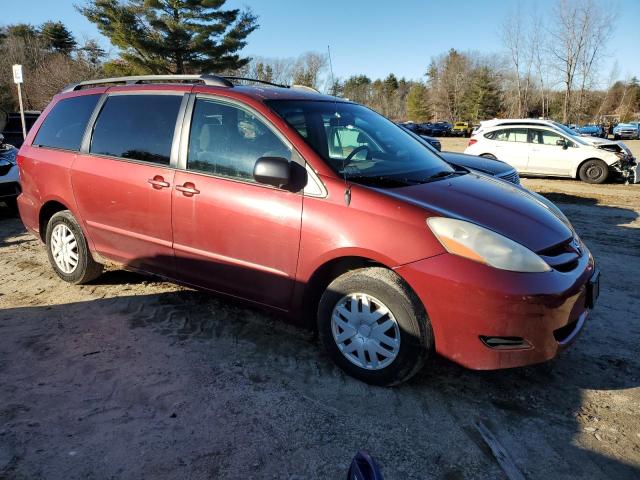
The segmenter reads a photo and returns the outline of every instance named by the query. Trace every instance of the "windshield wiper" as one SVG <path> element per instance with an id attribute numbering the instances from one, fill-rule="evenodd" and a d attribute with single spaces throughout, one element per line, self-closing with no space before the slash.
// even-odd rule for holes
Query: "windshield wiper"
<path id="1" fill-rule="evenodd" d="M 352 175 L 347 175 L 345 179 L 350 180 L 366 185 L 384 187 L 388 188 L 401 187 L 415 185 L 422 182 L 407 180 L 409 179 L 401 179 L 383 176 Z"/>

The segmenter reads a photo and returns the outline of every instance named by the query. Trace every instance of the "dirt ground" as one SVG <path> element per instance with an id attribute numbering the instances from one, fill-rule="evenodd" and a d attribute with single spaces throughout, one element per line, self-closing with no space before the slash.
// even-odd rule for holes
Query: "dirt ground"
<path id="1" fill-rule="evenodd" d="M 378 460 L 387 479 L 505 479 L 503 471 L 478 432 L 477 421 L 487 426 L 526 479 L 636 479 L 640 477 L 640 303 L 638 288 L 640 265 L 640 185 L 588 186 L 575 181 L 538 179 L 523 182 L 560 204 L 592 250 L 602 271 L 602 289 L 598 306 L 578 342 L 551 364 L 499 372 L 472 372 L 436 357 L 413 381 L 395 389 L 373 388 L 343 375 L 326 356 L 311 333 L 288 325 L 277 315 L 114 268 L 87 286 L 68 286 L 53 274 L 41 244 L 26 233 L 20 221 L 0 209 L 0 479 L 142 479 L 207 478 L 344 479 L 349 461 L 359 448 L 367 448 Z"/>

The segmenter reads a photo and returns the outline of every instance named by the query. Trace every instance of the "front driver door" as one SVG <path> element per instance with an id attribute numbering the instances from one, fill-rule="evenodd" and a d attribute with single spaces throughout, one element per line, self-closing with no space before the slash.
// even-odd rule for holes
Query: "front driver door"
<path id="1" fill-rule="evenodd" d="M 291 161 L 300 157 L 255 113 L 238 104 L 207 97 L 198 97 L 193 106 L 189 131 L 185 130 L 183 141 L 189 145 L 181 160 L 182 169 L 175 173 L 172 209 L 174 247 L 178 276 L 189 283 L 288 310 L 294 283 L 299 248 L 303 195 L 296 193 L 256 183 L 253 178 L 253 167 L 258 158 L 264 156 L 284 157 Z"/>
<path id="2" fill-rule="evenodd" d="M 537 174 L 552 175 L 559 175 L 563 176 L 570 175 L 573 162 L 572 157 L 577 149 L 574 145 L 572 141 L 559 133 L 549 130 L 537 128 L 539 129 L 530 129 L 530 134 L 531 150 L 529 158 L 529 172 Z M 565 140 L 567 146 L 565 147 L 556 143 L 561 140 Z"/>

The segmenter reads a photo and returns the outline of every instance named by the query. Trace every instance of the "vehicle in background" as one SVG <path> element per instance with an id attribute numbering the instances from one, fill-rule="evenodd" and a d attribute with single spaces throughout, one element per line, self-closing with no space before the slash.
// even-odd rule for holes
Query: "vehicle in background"
<path id="1" fill-rule="evenodd" d="M 517 171 L 509 164 L 500 160 L 459 153 L 444 151 L 440 151 L 433 146 L 424 136 L 418 135 L 407 129 L 407 131 L 422 143 L 426 147 L 433 151 L 450 164 L 467 168 L 473 171 L 484 173 L 509 182 L 520 186 L 520 179 Z"/>
<path id="2" fill-rule="evenodd" d="M 615 143 L 611 149 L 609 145 L 594 145 L 584 141 L 582 137 L 565 134 L 557 129 L 546 125 L 517 125 L 496 126 L 485 129 L 471 138 L 465 153 L 503 160 L 515 167 L 520 174 L 577 178 L 589 183 L 603 183 L 614 174 L 637 183 L 637 165 L 634 157 L 626 153 Z"/>
<path id="3" fill-rule="evenodd" d="M 423 140 L 430 144 L 432 147 L 438 151 L 441 151 L 442 145 L 441 147 L 441 143 L 437 138 L 426 135 L 419 134 L 419 137 Z"/>
<path id="4" fill-rule="evenodd" d="M 606 132 L 601 125 L 593 124 L 588 124 L 578 128 L 577 131 L 580 135 L 584 136 L 588 136 L 602 138 L 606 138 Z"/>
<path id="5" fill-rule="evenodd" d="M 448 122 L 443 121 L 439 121 L 431 124 L 429 128 L 431 132 L 430 135 L 435 136 L 450 136 L 452 129 L 452 124 Z"/>
<path id="6" fill-rule="evenodd" d="M 16 159 L 18 151 L 14 146 L 5 142 L 2 134 L 0 134 L 0 202 L 4 202 L 10 209 L 16 209 L 16 200 L 21 191 L 20 189 L 18 168 L 16 164 Z"/>
<path id="7" fill-rule="evenodd" d="M 482 121 L 479 127 L 474 131 L 473 135 L 480 133 L 487 128 L 495 126 L 520 125 L 530 125 L 534 126 L 539 125 L 547 126 L 555 129 L 566 135 L 578 138 L 587 143 L 598 146 L 604 146 L 613 151 L 623 151 L 631 156 L 631 151 L 626 145 L 621 142 L 612 141 L 605 138 L 600 138 L 589 136 L 584 136 L 580 135 L 575 131 L 563 124 L 552 120 L 544 119 L 494 119 L 492 120 Z"/>
<path id="8" fill-rule="evenodd" d="M 313 321 L 330 357 L 347 373 L 375 385 L 395 385 L 414 375 L 434 352 L 475 370 L 517 367 L 550 360 L 572 343 L 586 324 L 598 296 L 599 273 L 592 256 L 569 222 L 531 192 L 495 178 L 448 163 L 423 143 L 368 107 L 295 87 L 236 85 L 232 78 L 209 75 L 164 75 L 95 80 L 70 86 L 54 98 L 28 136 L 18 155 L 23 192 L 17 199 L 24 226 L 45 243 L 51 267 L 62 280 L 77 285 L 99 277 L 106 261 L 276 309 L 301 322 Z"/>
<path id="9" fill-rule="evenodd" d="M 471 136 L 471 133 L 473 129 L 473 125 L 469 122 L 455 122 L 452 127 L 450 134 L 453 136 L 460 136 L 467 137 Z"/>
<path id="10" fill-rule="evenodd" d="M 6 142 L 18 148 L 23 144 L 23 133 L 21 120 L 21 116 L 19 112 L 13 112 L 11 113 L 6 113 L 4 117 L 4 125 L 2 128 L 1 132 Z M 37 111 L 24 111 L 27 134 L 38 118 L 41 112 Z"/>
<path id="11" fill-rule="evenodd" d="M 630 122 L 626 123 L 620 123 L 613 128 L 613 134 L 615 140 L 624 139 L 640 139 L 640 122 Z"/>

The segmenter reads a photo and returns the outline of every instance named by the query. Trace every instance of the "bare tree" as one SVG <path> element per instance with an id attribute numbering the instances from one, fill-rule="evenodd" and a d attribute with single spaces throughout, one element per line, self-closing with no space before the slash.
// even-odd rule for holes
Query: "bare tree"
<path id="1" fill-rule="evenodd" d="M 611 35 L 612 29 L 612 21 L 606 11 L 604 5 L 596 4 L 591 0 L 560 0 L 558 4 L 556 19 L 549 31 L 551 38 L 549 50 L 556 69 L 560 72 L 563 78 L 564 94 L 562 117 L 564 123 L 568 122 L 572 112 L 572 96 L 576 80 L 576 75 L 583 75 L 585 90 L 593 68 L 603 53 L 605 46 Z"/>
<path id="2" fill-rule="evenodd" d="M 517 13 L 513 13 L 506 17 L 502 32 L 502 39 L 507 49 L 513 69 L 513 75 L 515 80 L 517 97 L 517 104 L 515 110 L 515 116 L 521 118 L 527 115 L 529 110 L 529 96 L 531 84 L 531 73 L 535 50 L 537 46 L 538 36 L 534 37 L 526 31 L 522 24 L 522 20 L 519 9 Z"/>

